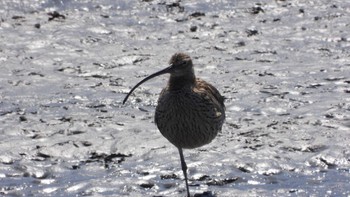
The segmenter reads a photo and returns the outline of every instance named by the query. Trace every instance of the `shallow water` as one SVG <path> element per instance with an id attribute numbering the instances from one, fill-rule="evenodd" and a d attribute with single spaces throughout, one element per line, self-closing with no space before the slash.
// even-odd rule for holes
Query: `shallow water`
<path id="1" fill-rule="evenodd" d="M 136 90 L 125 106 L 120 103 L 130 88 L 144 77 L 165 67 L 172 54 L 181 51 L 188 53 L 193 59 L 197 76 L 209 81 L 219 89 L 226 98 L 227 118 L 222 133 L 210 144 L 197 149 L 184 151 L 189 170 L 191 194 L 202 196 L 350 196 L 350 96 L 350 39 L 348 33 L 350 17 L 349 3 L 345 1 L 281 1 L 266 0 L 259 3 L 242 1 L 185 1 L 176 6 L 173 2 L 155 1 L 4 1 L 0 3 L 0 176 L 0 194 L 16 196 L 185 196 L 185 188 L 177 151 L 157 130 L 152 119 L 158 94 L 167 81 L 167 76 L 160 77 L 144 84 Z"/>

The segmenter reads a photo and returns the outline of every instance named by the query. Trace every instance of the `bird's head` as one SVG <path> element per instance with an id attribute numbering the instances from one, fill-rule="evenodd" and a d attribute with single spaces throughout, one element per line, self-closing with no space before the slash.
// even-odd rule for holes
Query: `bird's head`
<path id="1" fill-rule="evenodd" d="M 170 66 L 167 68 L 169 68 L 168 72 L 172 75 L 170 76 L 178 77 L 185 76 L 191 74 L 193 74 L 193 64 L 191 58 L 187 54 L 181 53 L 175 53 L 171 58 L 169 62 Z"/>
<path id="2" fill-rule="evenodd" d="M 123 101 L 123 105 L 124 104 L 132 92 L 140 85 L 148 80 L 163 74 L 169 73 L 172 79 L 173 78 L 189 78 L 194 79 L 194 73 L 193 66 L 191 58 L 187 54 L 181 53 L 175 53 L 171 58 L 169 62 L 170 65 L 166 68 L 162 70 L 150 75 L 144 79 L 134 86 L 126 96 Z"/>

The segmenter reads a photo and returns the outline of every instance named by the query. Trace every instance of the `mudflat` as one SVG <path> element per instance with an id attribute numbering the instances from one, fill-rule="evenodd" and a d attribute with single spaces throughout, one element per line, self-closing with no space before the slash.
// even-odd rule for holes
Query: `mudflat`
<path id="1" fill-rule="evenodd" d="M 225 96 L 226 118 L 222 131 L 209 145 L 185 151 L 191 195 L 203 196 L 350 196 L 350 35 L 350 3 L 346 1 L 299 1 L 265 0 L 258 3 L 251 1 L 159 1 L 155 0 L 85 1 L 33 1 L 25 0 L 16 2 L 1 1 L 0 9 L 0 195 L 20 196 L 185 196 L 185 188 L 177 150 L 158 131 L 154 122 L 154 112 L 159 94 L 167 82 L 168 76 L 162 76 L 141 85 L 123 106 L 122 101 L 132 86 L 145 77 L 168 66 L 168 60 L 175 52 L 184 52 L 192 57 L 196 75 L 212 84 Z"/>

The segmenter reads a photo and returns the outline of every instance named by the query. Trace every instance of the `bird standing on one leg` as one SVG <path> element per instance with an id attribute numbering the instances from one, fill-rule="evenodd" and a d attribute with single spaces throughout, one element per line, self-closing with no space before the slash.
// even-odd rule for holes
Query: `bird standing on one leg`
<path id="1" fill-rule="evenodd" d="M 181 164 L 185 180 L 188 197 L 190 196 L 187 174 L 187 166 L 183 154 L 183 149 L 190 149 L 199 147 L 209 143 L 213 140 L 221 129 L 225 118 L 225 113 L 224 98 L 215 87 L 201 79 L 195 77 L 192 61 L 190 57 L 183 53 L 175 53 L 170 60 L 170 66 L 145 78 L 132 88 L 123 101 L 124 104 L 132 92 L 141 84 L 150 79 L 163 74 L 169 73 L 170 77 L 167 86 L 161 91 L 155 113 L 155 122 L 162 135 L 178 148 L 180 156 Z"/>

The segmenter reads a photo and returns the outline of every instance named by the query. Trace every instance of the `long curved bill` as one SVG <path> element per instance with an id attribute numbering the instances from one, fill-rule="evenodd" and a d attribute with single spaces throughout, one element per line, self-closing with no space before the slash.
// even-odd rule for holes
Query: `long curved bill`
<path id="1" fill-rule="evenodd" d="M 141 81 L 134 86 L 126 96 L 123 101 L 123 105 L 127 100 L 128 98 L 135 89 L 143 83 L 147 81 L 148 80 L 163 74 L 169 73 L 173 70 L 173 66 L 171 64 L 170 66 L 164 69 L 153 74 L 152 74 Z"/>

